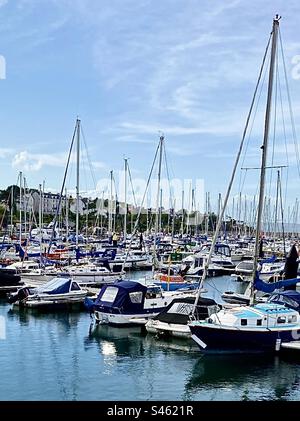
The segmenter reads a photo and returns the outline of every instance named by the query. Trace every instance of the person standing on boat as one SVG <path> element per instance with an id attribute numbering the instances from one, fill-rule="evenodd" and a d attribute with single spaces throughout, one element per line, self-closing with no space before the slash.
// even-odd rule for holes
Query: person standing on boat
<path id="1" fill-rule="evenodd" d="M 142 232 L 140 233 L 139 244 L 140 242 L 139 246 L 140 250 L 142 250 L 143 242 L 143 236 Z"/>
<path id="2" fill-rule="evenodd" d="M 113 246 L 116 247 L 117 247 L 118 240 L 118 236 L 117 233 L 113 233 L 112 242 L 113 242 Z"/>

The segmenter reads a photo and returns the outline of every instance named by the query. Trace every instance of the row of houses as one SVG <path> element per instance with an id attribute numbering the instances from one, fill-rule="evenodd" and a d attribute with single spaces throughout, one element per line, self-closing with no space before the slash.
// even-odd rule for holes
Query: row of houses
<path id="1" fill-rule="evenodd" d="M 18 212 L 21 207 L 22 211 L 33 211 L 34 213 L 38 213 L 40 209 L 40 201 L 41 203 L 41 210 L 43 214 L 55 215 L 57 209 L 59 205 L 60 195 L 51 192 L 43 193 L 42 198 L 38 192 L 35 191 L 24 194 L 21 200 L 21 206 L 20 205 L 20 199 L 17 199 L 16 204 L 16 208 Z M 86 208 L 86 202 L 80 198 L 79 203 L 79 213 L 83 214 Z M 76 205 L 74 199 L 68 197 L 70 210 L 76 212 Z M 66 209 L 66 196 L 61 196 L 61 209 Z"/>
<path id="2" fill-rule="evenodd" d="M 95 212 L 100 216 L 101 215 L 107 217 L 110 212 L 113 215 L 117 214 L 124 215 L 127 207 L 127 214 L 137 215 L 138 213 L 144 214 L 153 215 L 157 211 L 153 208 L 140 207 L 118 201 L 106 199 L 107 200 L 100 199 L 96 200 L 95 206 L 93 209 L 89 209 L 88 203 L 91 202 L 91 199 L 79 197 L 79 211 L 80 215 Z M 47 192 L 43 193 L 42 198 L 38 191 L 31 191 L 23 195 L 21 202 L 21 210 L 27 212 L 32 211 L 37 214 L 38 214 L 40 207 L 40 199 L 42 202 L 41 210 L 43 214 L 54 215 L 59 205 L 60 195 L 55 193 Z M 189 225 L 199 225 L 203 220 L 203 215 L 198 212 L 194 212 L 192 216 L 185 222 Z M 160 212 L 163 215 L 168 215 L 172 216 L 176 214 L 178 218 L 182 213 L 182 209 L 176 212 L 172 209 L 166 209 L 162 208 Z M 71 195 L 68 199 L 69 210 L 74 213 L 76 212 L 76 201 Z M 66 197 L 64 194 L 61 198 L 61 209 L 66 209 Z M 18 212 L 20 209 L 20 201 L 18 198 L 15 204 Z"/>

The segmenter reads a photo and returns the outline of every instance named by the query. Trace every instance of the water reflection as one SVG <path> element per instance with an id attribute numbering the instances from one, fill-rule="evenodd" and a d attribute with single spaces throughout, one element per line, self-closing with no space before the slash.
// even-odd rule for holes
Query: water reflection
<path id="1" fill-rule="evenodd" d="M 184 340 L 173 338 L 158 338 L 154 335 L 148 334 L 140 327 L 124 327 L 120 328 L 103 325 L 91 324 L 89 330 L 89 335 L 84 339 L 85 349 L 90 348 L 92 344 L 96 342 L 99 346 L 100 352 L 103 354 L 108 353 L 102 351 L 102 342 L 110 343 L 116 354 L 120 356 L 128 356 L 133 355 L 138 356 L 142 356 L 150 352 L 150 348 L 154 347 L 158 350 L 162 350 L 165 353 L 174 353 L 174 351 L 187 352 L 196 352 L 198 356 L 199 354 L 198 348 L 192 340 Z"/>
<path id="2" fill-rule="evenodd" d="M 42 314 L 24 309 L 11 310 L 8 304 L 0 302 L 0 314 L 7 316 L 7 340 L 0 342 L 1 350 L 1 373 L 6 382 L 0 382 L 0 399 L 32 400 L 37 399 L 71 400 L 102 399 L 111 400 L 115 399 L 138 400 L 156 399 L 161 400 L 204 400 L 219 399 L 230 400 L 279 399 L 283 400 L 300 399 L 300 364 L 296 361 L 277 357 L 256 355 L 242 355 L 228 356 L 210 355 L 202 356 L 194 342 L 177 339 L 158 339 L 153 335 L 142 334 L 140 327 L 118 328 L 102 325 L 90 325 L 89 315 L 85 313 L 56 313 Z"/>
<path id="3" fill-rule="evenodd" d="M 203 399 L 203 392 L 211 391 L 215 399 L 226 399 L 226 394 L 229 399 L 249 400 L 267 400 L 274 399 L 278 400 L 299 399 L 300 369 L 300 365 L 295 365 L 283 360 L 279 356 L 231 355 L 224 356 L 218 355 L 202 355 L 195 364 L 186 384 L 185 389 L 184 399 Z"/>
<path id="4" fill-rule="evenodd" d="M 110 355 L 114 354 L 119 356 L 142 355 L 144 354 L 144 348 L 143 344 L 144 340 L 141 330 L 141 327 L 121 327 L 123 328 L 112 327 L 107 325 L 91 324 L 89 330 L 88 336 L 84 339 L 84 344 L 86 351 L 96 343 L 102 355 Z"/>
<path id="5" fill-rule="evenodd" d="M 12 307 L 7 312 L 7 318 L 13 321 L 18 321 L 21 326 L 30 326 L 30 324 L 36 325 L 38 322 L 56 325 L 60 326 L 66 334 L 72 329 L 76 328 L 81 317 L 80 313 L 76 312 L 71 312 L 45 313 L 33 310 L 27 308 L 17 307 Z"/>

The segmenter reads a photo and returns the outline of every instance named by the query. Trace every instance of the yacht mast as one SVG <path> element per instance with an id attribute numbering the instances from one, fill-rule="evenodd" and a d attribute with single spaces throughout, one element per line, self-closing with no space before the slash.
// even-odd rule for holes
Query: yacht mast
<path id="1" fill-rule="evenodd" d="M 21 247 L 22 241 L 22 172 L 20 172 L 19 175 L 19 241 Z"/>
<path id="2" fill-rule="evenodd" d="M 268 43 L 263 60 L 258 79 L 254 93 L 249 112 L 247 118 L 245 127 L 243 133 L 242 139 L 240 144 L 228 187 L 224 200 L 224 201 L 217 223 L 214 235 L 212 241 L 209 253 L 204 265 L 202 276 L 200 281 L 197 294 L 194 305 L 192 314 L 195 315 L 198 300 L 201 295 L 201 291 L 208 272 L 208 269 L 218 236 L 225 211 L 227 204 L 234 180 L 236 172 L 242 152 L 250 120 L 254 106 L 257 93 L 263 70 L 269 45 L 269 41 Z M 274 33 L 274 27 L 276 27 L 276 35 L 277 35 L 278 23 L 279 18 L 277 15 L 276 18 L 273 22 L 273 29 L 272 33 Z M 253 289 L 253 281 L 251 288 Z M 277 22 L 277 26 L 276 26 L 275 21 Z M 262 199 L 263 197 L 263 191 L 262 193 Z M 261 214 L 262 212 L 262 206 L 261 208 Z M 276 48 L 276 42 L 275 45 Z M 273 64 L 274 67 L 274 61 Z"/>
<path id="3" fill-rule="evenodd" d="M 39 184 L 39 231 L 40 249 L 40 257 L 42 254 L 42 186 L 43 185 Z"/>
<path id="4" fill-rule="evenodd" d="M 183 237 L 184 229 L 184 190 L 182 190 L 182 209 L 181 224 L 181 233 Z"/>
<path id="5" fill-rule="evenodd" d="M 26 184 L 26 179 L 23 175 L 23 202 L 24 210 L 23 208 L 24 218 L 24 234 L 25 240 L 27 237 L 27 201 Z"/>
<path id="6" fill-rule="evenodd" d="M 10 200 L 11 200 L 10 205 L 10 226 L 10 236 L 12 239 L 13 233 L 13 214 L 14 198 L 14 185 L 11 186 L 10 195 L 11 195 Z"/>
<path id="7" fill-rule="evenodd" d="M 280 18 L 277 14 L 273 20 L 272 37 L 271 53 L 269 73 L 268 88 L 267 103 L 266 105 L 265 122 L 263 144 L 261 148 L 262 150 L 261 166 L 260 177 L 259 200 L 258 205 L 256 229 L 255 242 L 254 260 L 253 271 L 253 278 L 251 286 L 250 304 L 253 304 L 254 300 L 254 281 L 256 274 L 258 262 L 259 254 L 259 249 L 261 225 L 264 203 L 265 181 L 265 177 L 267 157 L 267 150 L 269 135 L 270 124 L 271 110 L 273 87 L 274 72 L 276 56 L 279 22 Z"/>
<path id="8" fill-rule="evenodd" d="M 162 159 L 164 136 L 162 135 L 160 136 L 159 151 L 159 156 L 158 177 L 157 193 L 156 202 L 156 215 L 155 224 L 154 245 L 154 257 L 156 263 L 156 248 L 157 237 L 159 225 L 159 211 L 160 191 L 161 171 L 162 163 Z"/>
<path id="9" fill-rule="evenodd" d="M 124 190 L 124 199 L 125 203 L 124 218 L 124 242 L 126 245 L 127 229 L 127 171 L 128 161 L 125 157 L 124 159 L 125 175 L 124 173 L 125 178 L 124 183 L 125 181 Z"/>
<path id="10" fill-rule="evenodd" d="M 77 143 L 76 162 L 77 166 L 76 179 L 76 249 L 78 249 L 79 223 L 79 181 L 80 183 L 79 175 L 79 171 L 80 151 L 80 121 L 77 117 Z"/>
<path id="11" fill-rule="evenodd" d="M 66 236 L 68 242 L 69 232 L 69 206 L 68 193 L 66 188 L 65 190 L 65 204 L 66 220 Z"/>
<path id="12" fill-rule="evenodd" d="M 109 208 L 109 212 L 108 229 L 108 233 L 110 237 L 112 234 L 112 219 L 113 205 L 112 200 L 113 202 L 113 172 L 111 169 L 110 174 L 110 193 Z"/>

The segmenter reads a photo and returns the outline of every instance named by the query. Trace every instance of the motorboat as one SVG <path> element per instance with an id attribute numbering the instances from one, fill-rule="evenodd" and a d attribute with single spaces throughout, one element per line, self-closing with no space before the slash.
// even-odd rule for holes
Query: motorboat
<path id="1" fill-rule="evenodd" d="M 96 322 L 114 325 L 125 325 L 143 322 L 145 324 L 148 318 L 154 317 L 162 311 L 173 300 L 175 296 L 180 297 L 189 295 L 194 297 L 194 293 L 190 291 L 184 292 L 175 291 L 173 292 L 166 292 L 159 286 L 153 283 L 143 283 L 139 281 L 123 280 L 110 285 L 106 285 L 102 287 L 95 302 L 93 302 L 89 299 L 85 300 L 86 307 L 94 314 Z"/>
<path id="2" fill-rule="evenodd" d="M 153 318 L 148 320 L 145 326 L 147 332 L 159 335 L 160 336 L 172 336 L 180 338 L 191 338 L 191 332 L 188 323 L 193 312 L 195 303 L 195 298 L 193 297 L 174 298 L 171 303 L 160 313 Z M 210 316 L 221 308 L 214 300 L 200 297 L 197 302 L 196 309 L 197 319 L 203 320 Z"/>
<path id="3" fill-rule="evenodd" d="M 31 288 L 26 286 L 21 288 L 16 292 L 8 295 L 8 302 L 21 307 L 34 308 L 54 308 L 67 307 L 67 308 L 83 304 L 84 300 L 87 295 L 87 290 L 82 289 L 78 283 L 71 278 L 63 278 L 55 277 L 55 278 L 43 285 L 37 288 Z"/>
<path id="4" fill-rule="evenodd" d="M 19 274 L 15 268 L 0 267 L 0 295 L 4 295 L 4 296 L 9 292 L 15 291 L 19 288 L 24 284 Z"/>

